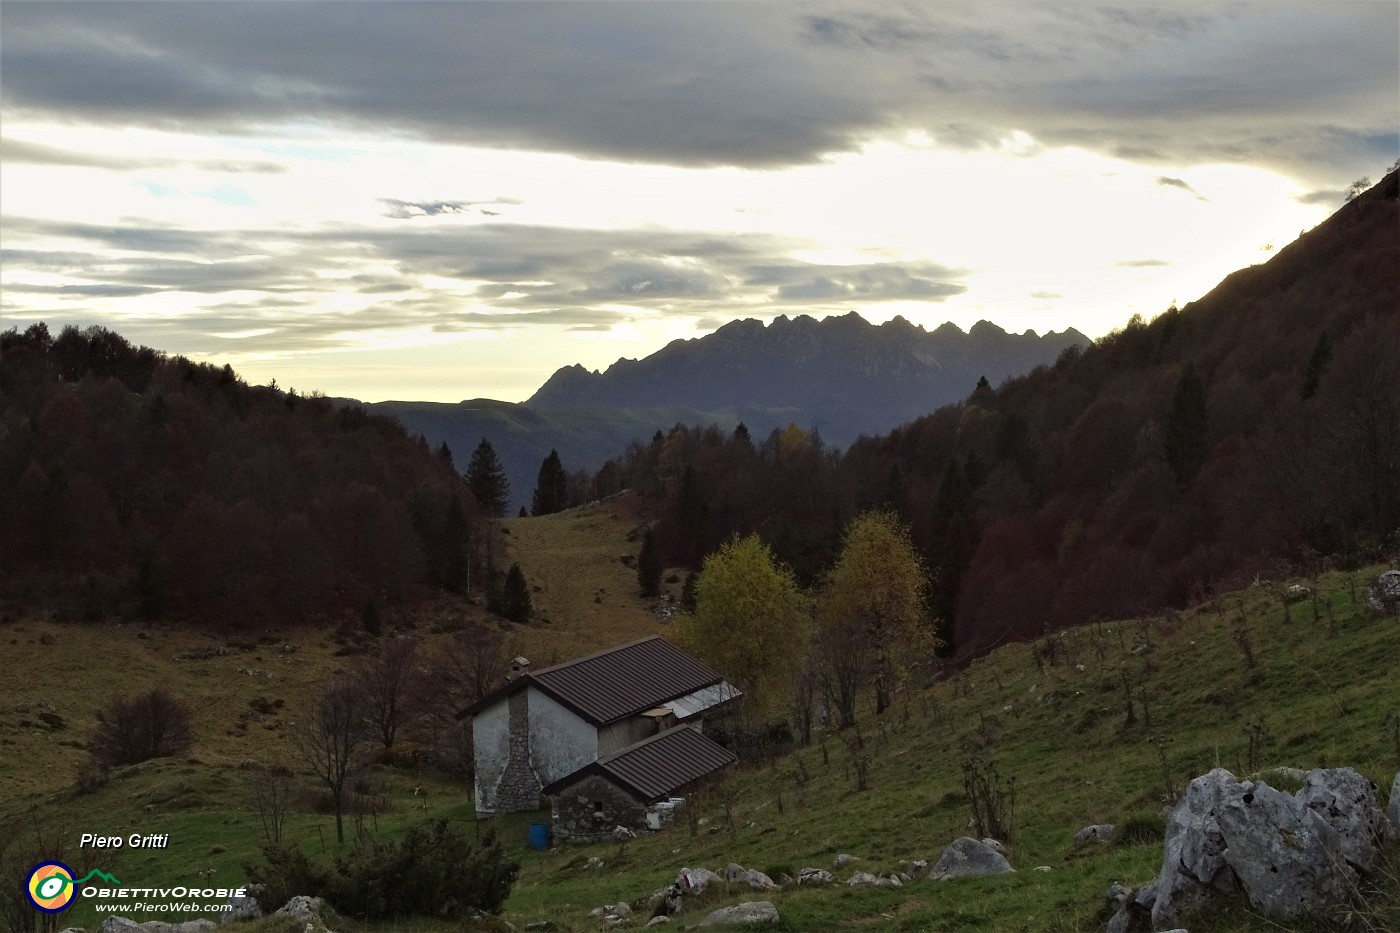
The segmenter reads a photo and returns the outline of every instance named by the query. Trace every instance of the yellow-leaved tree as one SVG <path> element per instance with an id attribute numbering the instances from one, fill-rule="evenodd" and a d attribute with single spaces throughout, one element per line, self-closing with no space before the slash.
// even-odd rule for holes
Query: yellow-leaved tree
<path id="1" fill-rule="evenodd" d="M 791 570 L 776 560 L 768 546 L 755 534 L 733 538 L 705 559 L 695 587 L 696 608 L 694 614 L 682 621 L 677 639 L 745 693 L 743 709 L 755 725 L 784 710 L 794 676 L 807 655 L 810 637 L 810 602 L 798 587 Z"/>
<path id="2" fill-rule="evenodd" d="M 927 656 L 936 644 L 924 622 L 928 575 L 901 521 L 892 512 L 870 512 L 857 517 L 847 526 L 840 556 L 827 578 L 818 607 L 813 661 L 828 708 L 842 727 L 855 724 L 857 699 L 868 690 L 873 690 L 877 714 L 891 705 L 894 690 L 906 680 L 912 663 Z"/>

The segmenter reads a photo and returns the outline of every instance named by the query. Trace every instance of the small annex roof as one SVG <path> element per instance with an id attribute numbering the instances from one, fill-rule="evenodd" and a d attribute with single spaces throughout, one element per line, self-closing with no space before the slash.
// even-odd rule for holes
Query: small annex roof
<path id="1" fill-rule="evenodd" d="M 609 756 L 598 760 L 554 782 L 542 790 L 547 795 L 559 794 L 578 781 L 592 774 L 604 776 L 647 803 L 667 799 L 686 786 L 735 762 L 736 756 L 689 725 L 682 724 L 639 742 Z"/>
<path id="2" fill-rule="evenodd" d="M 471 716 L 531 684 L 594 725 L 605 725 L 703 691 L 712 702 L 738 698 L 740 692 L 723 681 L 720 674 L 658 635 L 651 636 L 547 668 L 526 672 L 460 713 L 459 718 Z"/>

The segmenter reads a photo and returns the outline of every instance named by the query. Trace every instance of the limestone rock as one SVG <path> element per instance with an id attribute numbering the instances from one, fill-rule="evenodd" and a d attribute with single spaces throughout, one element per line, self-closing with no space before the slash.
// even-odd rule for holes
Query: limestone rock
<path id="1" fill-rule="evenodd" d="M 1369 589 L 1366 600 L 1368 606 L 1375 614 L 1392 614 L 1400 612 L 1400 571 L 1391 570 L 1380 574 L 1377 580 Z"/>
<path id="2" fill-rule="evenodd" d="M 602 859 L 597 856 L 590 856 L 587 861 L 585 867 L 591 870 L 601 870 L 605 864 Z"/>
<path id="3" fill-rule="evenodd" d="M 618 842 L 623 842 L 637 838 L 637 833 L 633 830 L 627 827 L 620 825 L 616 825 L 612 833 L 613 839 Z"/>
<path id="4" fill-rule="evenodd" d="M 662 915 L 658 915 L 652 918 L 644 925 L 647 927 L 652 927 L 671 923 L 669 917 Z"/>
<path id="5" fill-rule="evenodd" d="M 734 906 L 717 909 L 706 916 L 700 923 L 700 927 L 725 925 L 740 926 L 753 926 L 779 923 L 780 918 L 777 910 L 771 901 L 744 902 Z"/>
<path id="6" fill-rule="evenodd" d="M 323 902 L 319 897 L 295 896 L 275 912 L 276 915 L 286 915 L 301 920 L 319 920 Z"/>
<path id="7" fill-rule="evenodd" d="M 890 876 L 877 878 L 874 883 L 875 887 L 890 888 L 898 888 L 903 886 L 903 883 L 897 875 L 891 874 Z"/>
<path id="8" fill-rule="evenodd" d="M 847 884 L 852 887 L 866 886 L 875 884 L 877 877 L 869 872 L 857 871 L 852 875 Z"/>
<path id="9" fill-rule="evenodd" d="M 797 883 L 801 886 L 822 886 L 834 883 L 836 879 L 832 872 L 817 868 L 804 868 L 799 871 Z"/>
<path id="10" fill-rule="evenodd" d="M 846 867 L 860 860 L 856 857 L 848 854 L 838 854 L 833 861 L 833 867 L 839 869 Z"/>
<path id="11" fill-rule="evenodd" d="M 1304 805 L 1300 799 L 1272 788 L 1264 782 L 1246 782 L 1228 790 L 1218 811 L 1218 824 L 1227 844 L 1224 857 L 1239 879 L 1252 906 L 1269 917 L 1295 918 L 1310 914 L 1321 915 L 1328 908 L 1345 900 L 1357 881 L 1357 873 L 1342 857 L 1343 844 L 1340 834 L 1317 813 Z"/>
<path id="12" fill-rule="evenodd" d="M 928 860 L 920 859 L 909 862 L 906 868 L 906 873 L 912 877 L 916 878 L 923 874 L 928 868 Z"/>
<path id="13" fill-rule="evenodd" d="M 931 870 L 928 877 L 941 880 L 956 877 L 971 877 L 1006 873 L 1013 870 L 1003 855 L 980 841 L 967 837 L 961 837 L 947 847 Z"/>
<path id="14" fill-rule="evenodd" d="M 178 923 L 169 923 L 161 921 L 149 921 L 137 923 L 127 918 L 111 914 L 102 923 L 99 929 L 101 933 L 206 933 L 216 928 L 215 922 L 204 918 Z"/>
<path id="15" fill-rule="evenodd" d="M 747 869 L 736 863 L 729 863 L 724 872 L 724 879 L 732 884 L 741 884 L 752 890 L 775 890 L 779 887 L 771 878 L 764 873 L 755 869 Z"/>
<path id="16" fill-rule="evenodd" d="M 1005 855 L 1005 849 L 1002 843 L 994 838 L 986 837 L 981 840 L 982 844 L 999 854 Z"/>
<path id="17" fill-rule="evenodd" d="M 250 896 L 232 897 L 224 906 L 219 918 L 219 925 L 223 926 L 234 922 L 261 918 L 262 910 L 256 899 Z"/>
<path id="18" fill-rule="evenodd" d="M 1225 842 L 1215 815 L 1228 789 L 1237 785 L 1232 774 L 1224 769 L 1218 768 L 1189 782 L 1185 793 L 1171 813 L 1165 834 L 1163 867 L 1158 879 L 1156 901 L 1152 910 L 1153 928 L 1167 928 L 1206 897 L 1212 885 L 1223 884 L 1227 868 L 1224 857 Z"/>
<path id="19" fill-rule="evenodd" d="M 1392 828 L 1396 833 L 1400 833 L 1400 772 L 1396 776 L 1390 792 L 1388 813 Z"/>
<path id="20" fill-rule="evenodd" d="M 697 894 L 703 892 L 712 884 L 722 883 L 724 879 L 714 872 L 704 868 L 683 868 L 678 875 L 676 883 L 685 894 Z"/>
<path id="21" fill-rule="evenodd" d="M 1074 845 L 1086 845 L 1091 842 L 1107 842 L 1111 836 L 1115 828 L 1113 824 L 1093 824 L 1082 828 L 1074 835 Z"/>
<path id="22" fill-rule="evenodd" d="M 1329 824 L 1340 836 L 1342 856 L 1360 872 L 1368 874 L 1374 871 L 1392 830 L 1377 801 L 1377 785 L 1350 768 L 1318 769 L 1309 773 L 1296 796 L 1299 801 Z"/>

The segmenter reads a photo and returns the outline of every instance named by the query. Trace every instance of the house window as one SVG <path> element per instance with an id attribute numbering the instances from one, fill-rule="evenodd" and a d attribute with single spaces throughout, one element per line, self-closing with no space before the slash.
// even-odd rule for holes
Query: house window
<path id="1" fill-rule="evenodd" d="M 593 803 L 593 814 L 594 818 L 600 819 L 604 817 L 604 806 L 602 801 L 595 800 Z"/>

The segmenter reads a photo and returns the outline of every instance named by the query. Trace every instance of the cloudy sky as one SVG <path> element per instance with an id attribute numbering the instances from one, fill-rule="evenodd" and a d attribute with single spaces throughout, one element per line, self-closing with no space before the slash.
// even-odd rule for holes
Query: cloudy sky
<path id="1" fill-rule="evenodd" d="M 708 332 L 731 318 L 858 312 L 877 323 L 899 314 L 925 327 L 990 319 L 1009 330 L 1078 328 L 1091 336 L 1200 296 L 1229 271 L 1261 260 L 1336 209 L 1354 178 L 1378 178 L 1400 153 L 1400 3 L 1147 3 L 439 2 L 6 2 L 0 14 L 0 309 L 5 325 L 99 323 L 159 349 L 233 364 L 252 381 L 370 399 L 526 398 L 558 366 L 579 362 L 594 368 Z"/>

